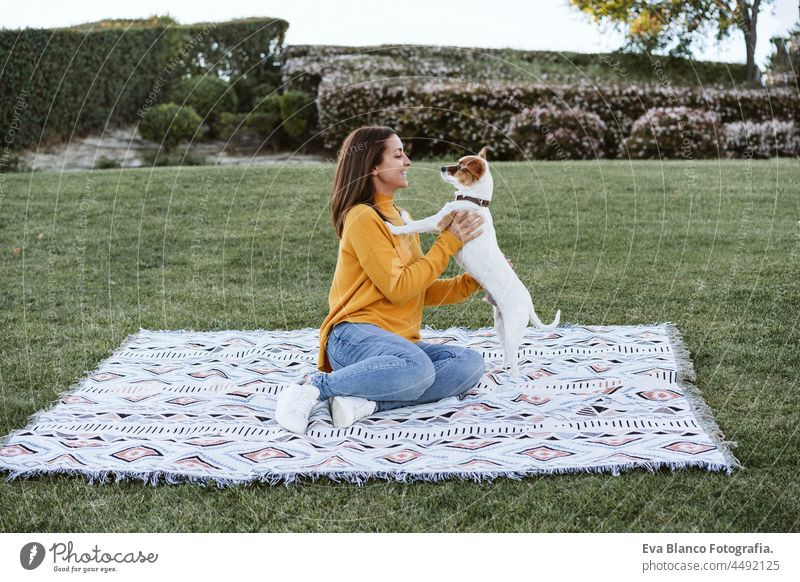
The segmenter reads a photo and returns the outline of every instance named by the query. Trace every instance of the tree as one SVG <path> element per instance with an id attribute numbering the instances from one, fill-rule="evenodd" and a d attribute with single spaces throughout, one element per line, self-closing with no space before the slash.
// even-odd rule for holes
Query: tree
<path id="1" fill-rule="evenodd" d="M 785 37 L 774 37 L 770 40 L 775 44 L 775 50 L 770 57 L 767 67 L 767 84 L 789 84 L 797 86 L 800 79 L 800 21 L 798 21 Z"/>
<path id="2" fill-rule="evenodd" d="M 574 6 L 593 17 L 598 22 L 604 22 L 624 26 L 629 43 L 632 47 L 650 51 L 662 50 L 668 47 L 674 55 L 691 55 L 691 46 L 711 28 L 715 29 L 717 40 L 721 40 L 734 30 L 740 30 L 743 34 L 746 48 L 747 78 L 749 82 L 757 82 L 760 76 L 754 57 L 757 38 L 756 31 L 759 12 L 762 7 L 774 0 L 611 0 L 603 2 L 596 0 L 569 0 Z"/>

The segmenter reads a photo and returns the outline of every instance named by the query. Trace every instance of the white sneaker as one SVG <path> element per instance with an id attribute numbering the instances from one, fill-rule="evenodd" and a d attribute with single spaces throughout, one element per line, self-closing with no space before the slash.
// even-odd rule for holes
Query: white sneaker
<path id="1" fill-rule="evenodd" d="M 345 428 L 350 426 L 359 420 L 373 413 L 377 407 L 377 402 L 357 397 L 337 396 L 333 396 L 331 403 L 331 413 L 334 427 L 339 428 Z"/>
<path id="2" fill-rule="evenodd" d="M 278 394 L 275 415 L 275 419 L 285 430 L 295 433 L 304 434 L 307 428 L 311 411 L 320 398 L 319 388 L 311 384 L 290 384 Z"/>

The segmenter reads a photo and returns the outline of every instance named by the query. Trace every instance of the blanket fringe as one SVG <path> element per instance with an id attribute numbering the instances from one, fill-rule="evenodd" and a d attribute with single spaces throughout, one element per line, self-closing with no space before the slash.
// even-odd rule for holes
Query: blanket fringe
<path id="1" fill-rule="evenodd" d="M 558 474 L 609 474 L 619 477 L 623 472 L 635 469 L 644 469 L 653 474 L 667 468 L 672 472 L 692 468 L 704 469 L 710 472 L 723 472 L 730 475 L 734 469 L 729 465 L 696 460 L 679 462 L 663 461 L 611 464 L 588 467 L 531 468 L 514 471 L 412 473 L 398 471 L 353 472 L 349 471 L 321 472 L 317 471 L 303 471 L 291 473 L 265 473 L 251 477 L 229 478 L 206 476 L 196 476 L 165 471 L 142 472 L 110 470 L 96 471 L 80 468 L 55 468 L 51 470 L 31 469 L 10 472 L 5 481 L 42 476 L 52 476 L 62 474 L 85 477 L 89 485 L 96 483 L 106 484 L 128 480 L 138 480 L 150 486 L 156 486 L 163 482 L 171 485 L 193 484 L 205 487 L 214 484 L 220 489 L 232 486 L 250 485 L 256 482 L 267 483 L 272 486 L 283 483 L 287 489 L 294 483 L 300 483 L 301 478 L 310 478 L 313 483 L 324 477 L 336 483 L 348 483 L 361 486 L 371 480 L 382 480 L 406 483 L 419 482 L 436 482 L 455 479 L 462 481 L 472 481 L 478 484 L 492 484 L 496 478 L 507 478 L 518 480 L 530 477 Z"/>
<path id="2" fill-rule="evenodd" d="M 732 448 L 737 447 L 738 443 L 726 439 L 724 434 L 716 422 L 712 411 L 703 398 L 700 389 L 694 384 L 696 376 L 689 350 L 685 345 L 682 334 L 673 322 L 664 322 L 664 327 L 676 359 L 677 373 L 677 384 L 685 395 L 699 424 L 710 437 L 727 462 L 733 467 L 743 469 L 744 467 L 738 459 L 733 455 Z"/>

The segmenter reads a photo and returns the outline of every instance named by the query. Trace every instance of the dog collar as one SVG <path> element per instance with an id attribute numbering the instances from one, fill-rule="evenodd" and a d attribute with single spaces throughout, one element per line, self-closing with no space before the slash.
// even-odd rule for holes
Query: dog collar
<path id="1" fill-rule="evenodd" d="M 468 196 L 461 194 L 455 194 L 455 200 L 467 200 L 472 202 L 480 206 L 484 207 L 488 207 L 490 202 L 489 201 Z"/>

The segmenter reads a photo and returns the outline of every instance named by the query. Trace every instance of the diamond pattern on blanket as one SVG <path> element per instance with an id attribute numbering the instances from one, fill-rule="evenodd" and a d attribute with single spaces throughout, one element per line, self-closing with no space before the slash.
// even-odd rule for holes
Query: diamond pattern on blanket
<path id="1" fill-rule="evenodd" d="M 695 386 L 691 362 L 676 327 L 668 323 L 643 326 L 561 326 L 545 333 L 529 328 L 519 351 L 521 379 L 512 382 L 501 366 L 502 354 L 494 329 L 422 329 L 422 340 L 466 346 L 483 354 L 487 371 L 478 384 L 461 397 L 377 413 L 345 429 L 333 428 L 327 401 L 315 405 L 306 435 L 287 433 L 273 420 L 276 396 L 288 384 L 316 371 L 318 329 L 195 332 L 139 330 L 51 408 L 34 415 L 30 425 L 7 436 L 0 447 L 0 469 L 9 471 L 8 479 L 47 473 L 83 474 L 92 482 L 134 477 L 150 483 L 190 481 L 221 486 L 254 481 L 288 484 L 302 476 L 362 483 L 370 477 L 404 481 L 455 478 L 489 481 L 499 476 L 518 478 L 541 474 L 589 471 L 619 474 L 620 470 L 697 467 L 730 473 L 738 463 Z"/>

